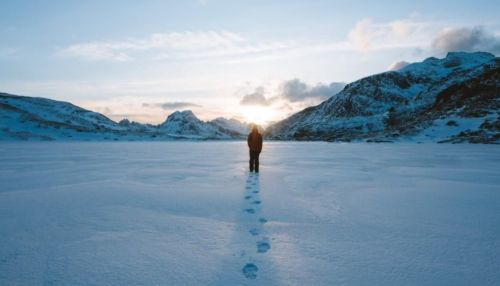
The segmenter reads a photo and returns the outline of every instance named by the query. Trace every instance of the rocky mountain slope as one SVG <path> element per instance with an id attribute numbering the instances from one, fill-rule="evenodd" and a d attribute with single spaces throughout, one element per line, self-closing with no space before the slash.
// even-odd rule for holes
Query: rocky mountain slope
<path id="1" fill-rule="evenodd" d="M 201 121 L 190 111 L 176 112 L 170 115 L 165 122 L 159 125 L 143 124 L 125 119 L 117 123 L 101 114 L 84 109 L 69 103 L 42 98 L 27 97 L 0 93 L 0 140 L 143 140 L 201 139 L 239 139 L 244 137 L 248 130 L 248 126 L 236 120 L 231 120 L 220 118 L 207 122 Z"/>
<path id="2" fill-rule="evenodd" d="M 242 123 L 234 119 L 230 120 L 223 118 L 218 118 L 214 120 L 205 122 L 197 118 L 190 109 L 185 111 L 177 111 L 168 116 L 165 122 L 164 122 L 157 127 L 159 131 L 175 137 L 180 136 L 187 138 L 199 139 L 206 138 L 228 139 L 235 138 L 242 138 L 247 135 L 248 129 L 247 124 Z"/>
<path id="3" fill-rule="evenodd" d="M 307 108 L 269 127 L 266 131 L 267 138 L 283 140 L 370 141 L 387 141 L 496 143 L 500 142 L 500 59 L 488 53 L 458 53 L 450 53 L 443 59 L 429 58 L 419 63 L 413 63 L 400 70 L 386 72 L 367 77 L 347 85 L 342 91 L 317 106 Z"/>

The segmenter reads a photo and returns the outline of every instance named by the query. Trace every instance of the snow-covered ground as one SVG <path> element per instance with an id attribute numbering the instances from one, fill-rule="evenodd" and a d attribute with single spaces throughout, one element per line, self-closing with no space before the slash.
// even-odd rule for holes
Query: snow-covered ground
<path id="1" fill-rule="evenodd" d="M 0 143 L 0 285 L 498 285 L 500 278 L 500 147 L 484 145 L 390 144 L 266 143 L 261 158 L 261 174 L 257 176 L 247 173 L 247 153 L 245 142 L 26 143 Z"/>

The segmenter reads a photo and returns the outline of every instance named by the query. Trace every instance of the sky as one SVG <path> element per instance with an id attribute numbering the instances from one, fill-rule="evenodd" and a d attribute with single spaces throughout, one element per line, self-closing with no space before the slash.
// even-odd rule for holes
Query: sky
<path id="1" fill-rule="evenodd" d="M 220 116 L 264 124 L 281 119 L 308 106 L 316 105 L 341 90 L 345 84 L 373 74 L 399 68 L 410 62 L 421 61 L 430 56 L 443 57 L 450 51 L 485 51 L 500 55 L 500 25 L 497 14 L 500 9 L 500 1 L 427 1 L 346 1 L 340 0 L 318 1 L 289 1 L 188 0 L 166 1 L 148 0 L 138 1 L 121 0 L 53 1 L 0 0 L 0 92 L 62 100 L 102 113 L 116 121 L 126 118 L 145 123 L 161 123 L 173 111 L 191 109 L 201 120 L 210 120 Z"/>

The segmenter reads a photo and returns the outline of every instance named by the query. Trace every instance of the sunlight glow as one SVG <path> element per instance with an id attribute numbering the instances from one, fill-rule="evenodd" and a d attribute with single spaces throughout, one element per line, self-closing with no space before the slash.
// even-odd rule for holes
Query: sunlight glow
<path id="1" fill-rule="evenodd" d="M 270 107 L 260 106 L 245 106 L 241 107 L 240 112 L 242 115 L 245 121 L 249 123 L 255 123 L 259 125 L 265 125 L 272 121 L 276 116 L 276 110 Z"/>

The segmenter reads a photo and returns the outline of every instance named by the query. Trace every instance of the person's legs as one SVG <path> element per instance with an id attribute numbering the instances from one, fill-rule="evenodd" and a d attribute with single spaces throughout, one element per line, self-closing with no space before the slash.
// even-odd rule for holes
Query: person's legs
<path id="1" fill-rule="evenodd" d="M 255 172 L 257 172 L 258 174 L 259 170 L 259 157 L 260 153 L 256 152 L 255 151 L 254 160 L 255 168 Z"/>
<path id="2" fill-rule="evenodd" d="M 251 151 L 249 151 L 249 158 L 250 156 L 249 162 L 249 166 L 250 172 L 253 172 L 254 168 L 254 159 L 253 152 Z"/>

